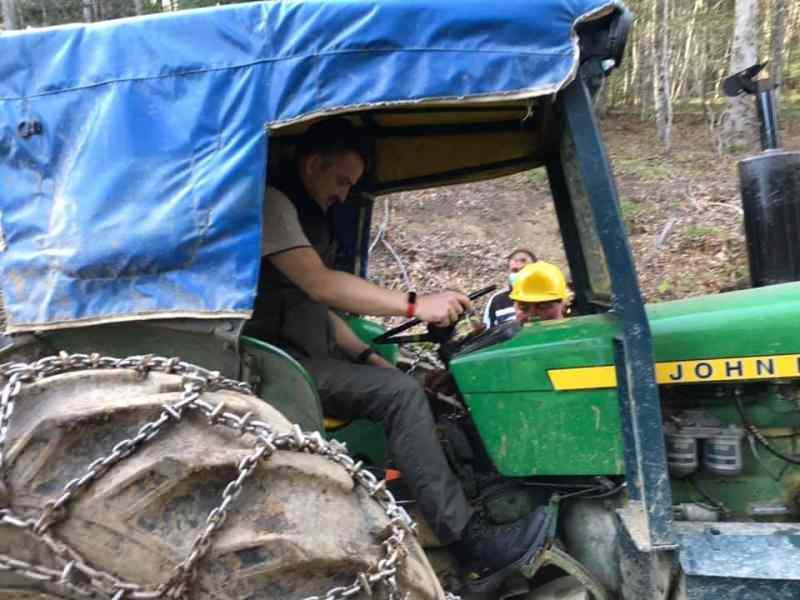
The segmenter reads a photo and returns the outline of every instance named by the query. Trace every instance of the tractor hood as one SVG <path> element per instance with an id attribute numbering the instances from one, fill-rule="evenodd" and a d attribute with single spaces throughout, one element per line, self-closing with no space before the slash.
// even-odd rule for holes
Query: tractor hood
<path id="1" fill-rule="evenodd" d="M 800 377 L 800 283 L 791 283 L 650 305 L 646 308 L 652 332 L 657 381 L 661 384 L 770 379 Z M 616 387 L 612 340 L 620 333 L 620 321 L 614 313 L 528 324 L 512 340 L 482 351 L 456 357 L 450 365 L 463 393 L 584 390 Z"/>
<path id="2" fill-rule="evenodd" d="M 506 476 L 560 475 L 621 475 L 625 473 L 613 340 L 621 334 L 621 319 L 611 313 L 527 325 L 510 341 L 452 359 L 451 368 L 485 446 L 498 470 Z M 653 340 L 656 379 L 660 384 L 683 385 L 704 382 L 800 378 L 800 283 L 792 283 L 659 304 L 647 308 Z"/>

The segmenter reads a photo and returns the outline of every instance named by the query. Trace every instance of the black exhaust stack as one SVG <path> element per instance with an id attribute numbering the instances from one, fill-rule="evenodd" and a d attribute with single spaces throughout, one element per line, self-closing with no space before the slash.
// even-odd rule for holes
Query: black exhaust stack
<path id="1" fill-rule="evenodd" d="M 769 79 L 752 79 L 765 67 L 763 62 L 724 79 L 723 90 L 727 96 L 737 96 L 743 93 L 755 95 L 760 128 L 762 152 L 758 155 L 739 162 L 739 172 L 746 238 L 752 285 L 755 287 L 800 280 L 800 152 L 785 151 L 780 149 L 774 93 L 774 86 Z"/>

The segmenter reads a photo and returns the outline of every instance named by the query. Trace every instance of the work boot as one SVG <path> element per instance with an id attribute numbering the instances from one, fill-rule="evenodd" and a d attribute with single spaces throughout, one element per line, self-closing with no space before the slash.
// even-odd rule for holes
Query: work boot
<path id="1" fill-rule="evenodd" d="M 467 525 L 462 539 L 450 547 L 467 579 L 473 581 L 497 574 L 510 575 L 513 570 L 534 557 L 542 550 L 546 541 L 549 524 L 549 511 L 544 507 L 540 507 L 528 516 L 508 524 L 496 525 L 489 523 L 477 513 L 472 518 Z"/>

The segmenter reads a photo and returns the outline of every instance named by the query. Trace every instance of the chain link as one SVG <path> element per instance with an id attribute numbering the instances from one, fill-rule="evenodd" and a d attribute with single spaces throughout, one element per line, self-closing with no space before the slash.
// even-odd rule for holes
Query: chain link
<path id="1" fill-rule="evenodd" d="M 342 600 L 363 593 L 371 597 L 376 586 L 383 586 L 390 600 L 404 600 L 410 596 L 400 592 L 396 573 L 407 557 L 405 542 L 416 526 L 381 481 L 349 456 L 341 443 L 324 439 L 319 432 L 303 432 L 297 424 L 285 433 L 276 432 L 270 424 L 253 418 L 252 412 L 242 415 L 227 410 L 223 402 L 215 404 L 202 398 L 203 392 L 223 389 L 253 395 L 249 384 L 223 378 L 218 373 L 182 361 L 176 357 L 136 356 L 120 359 L 92 354 L 68 354 L 63 352 L 31 363 L 7 363 L 0 365 L 0 377 L 6 381 L 0 396 L 0 484 L 6 479 L 5 447 L 17 397 L 24 385 L 59 374 L 92 369 L 111 370 L 115 369 L 134 370 L 144 379 L 151 370 L 183 376 L 183 395 L 176 404 L 164 404 L 158 418 L 143 425 L 133 437 L 118 442 L 108 455 L 91 462 L 83 475 L 68 482 L 58 497 L 46 503 L 42 512 L 36 519 L 24 519 L 0 504 L 0 525 L 23 529 L 45 543 L 63 563 L 61 571 L 0 554 L 0 571 L 12 572 L 35 581 L 43 581 L 68 590 L 81 597 L 120 600 L 183 599 L 189 596 L 199 563 L 209 552 L 215 535 L 225 523 L 229 509 L 260 462 L 268 459 L 278 450 L 317 454 L 343 467 L 382 509 L 390 521 L 382 543 L 384 556 L 366 571 L 359 574 L 349 586 L 334 587 L 322 596 L 311 596 L 304 600 Z M 226 427 L 239 433 L 255 435 L 254 450 L 239 462 L 237 475 L 224 489 L 220 504 L 209 513 L 204 529 L 194 541 L 187 557 L 176 567 L 168 580 L 154 588 L 127 582 L 93 567 L 65 542 L 55 537 L 47 530 L 55 523 L 67 517 L 68 504 L 119 462 L 130 456 L 165 430 L 171 423 L 179 421 L 187 411 L 198 411 L 205 416 L 209 425 Z"/>
<path id="2" fill-rule="evenodd" d="M 414 373 L 418 367 L 423 357 L 419 354 L 417 354 L 412 361 L 407 371 L 409 375 Z"/>
<path id="3" fill-rule="evenodd" d="M 420 364 L 424 364 L 427 368 L 444 368 L 443 364 L 436 354 L 432 351 L 422 347 L 412 348 L 410 347 L 405 349 L 407 354 L 411 354 L 413 358 L 406 372 L 411 375 L 416 371 Z"/>

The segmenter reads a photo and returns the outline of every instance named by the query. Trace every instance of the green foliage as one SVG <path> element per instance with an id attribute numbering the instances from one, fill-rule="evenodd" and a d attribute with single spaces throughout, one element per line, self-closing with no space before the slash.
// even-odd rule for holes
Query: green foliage
<path id="1" fill-rule="evenodd" d="M 697 239 L 712 238 L 722 238 L 722 233 L 718 228 L 703 226 L 690 226 L 685 231 L 685 235 L 689 238 Z"/>
<path id="2" fill-rule="evenodd" d="M 656 291 L 659 300 L 670 300 L 698 294 L 700 283 L 697 277 L 692 273 L 687 271 L 671 278 L 665 278 L 660 281 L 656 287 Z"/>
<path id="3" fill-rule="evenodd" d="M 548 180 L 547 173 L 545 168 L 537 168 L 525 172 L 525 176 L 526 182 L 536 187 L 548 185 Z"/>
<path id="4" fill-rule="evenodd" d="M 643 206 L 637 201 L 627 198 L 622 198 L 620 201 L 620 210 L 624 221 L 629 222 L 637 218 L 640 214 Z"/>
<path id="5" fill-rule="evenodd" d="M 614 168 L 617 173 L 636 176 L 643 182 L 654 182 L 666 180 L 670 178 L 670 173 L 662 158 L 660 156 L 656 159 L 640 158 L 618 158 L 615 162 Z"/>

